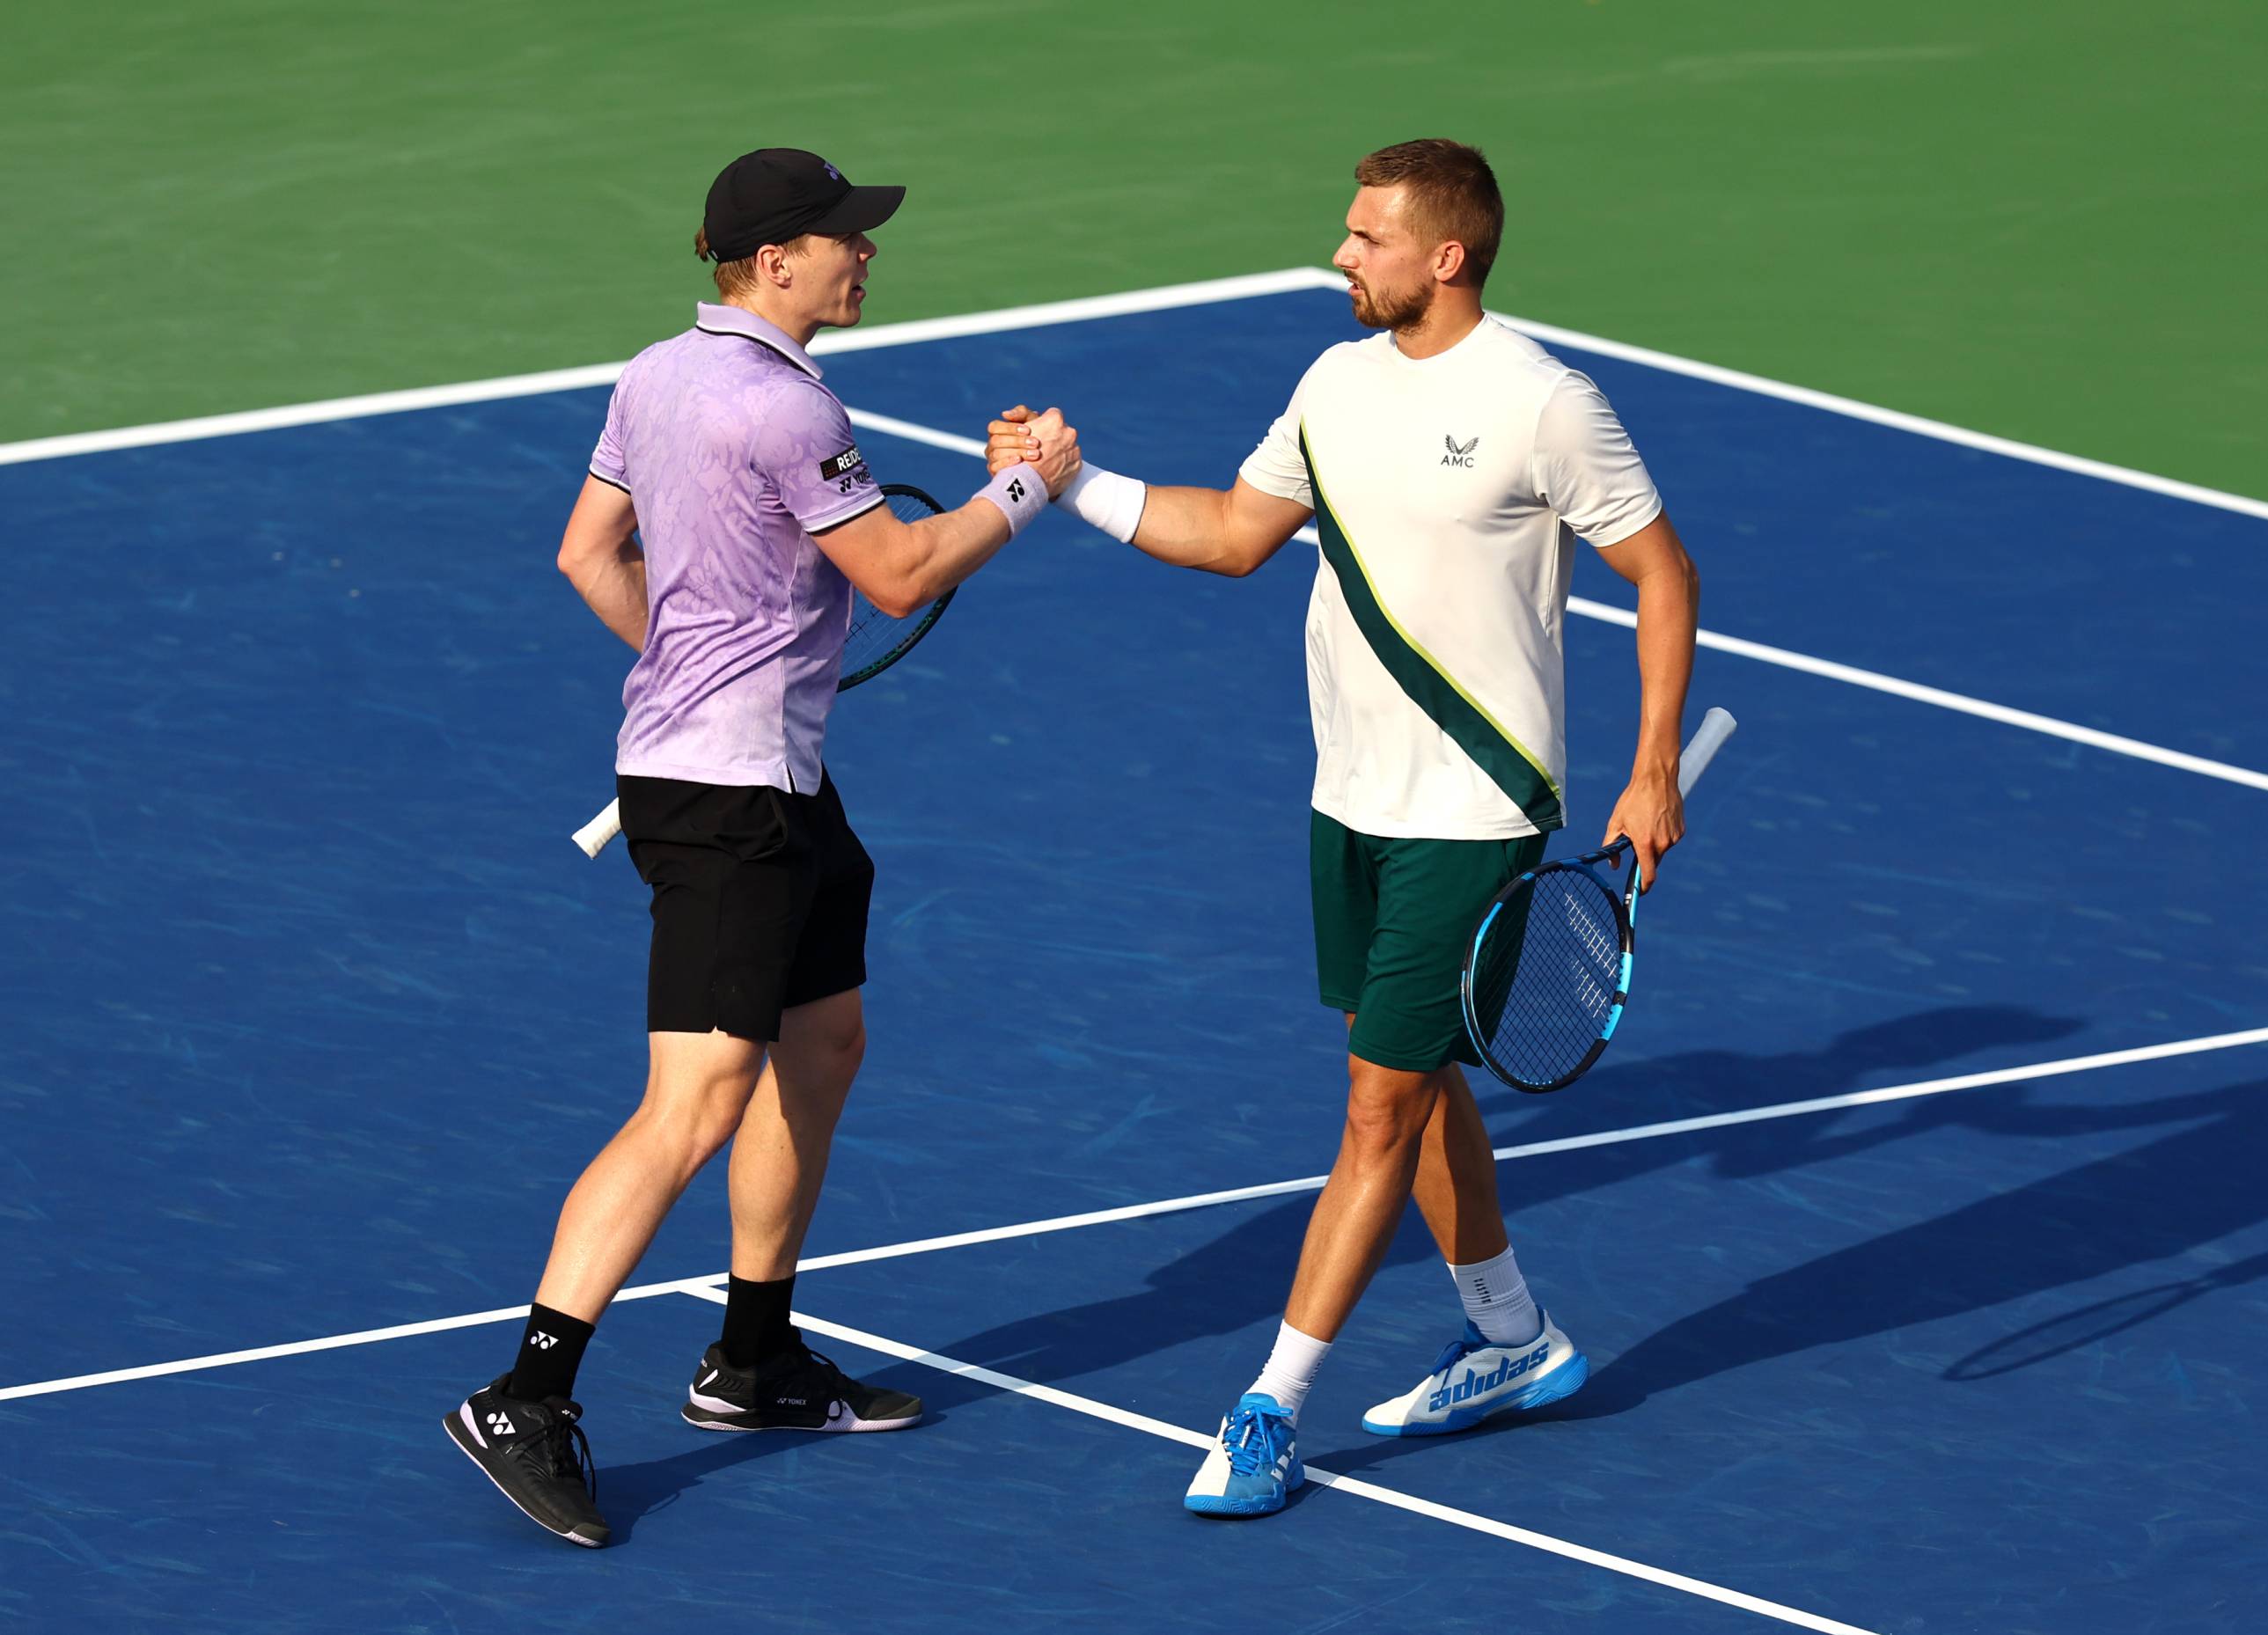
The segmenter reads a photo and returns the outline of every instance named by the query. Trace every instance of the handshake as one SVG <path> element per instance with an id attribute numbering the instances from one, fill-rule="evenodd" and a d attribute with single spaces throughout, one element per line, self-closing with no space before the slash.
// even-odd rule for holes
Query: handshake
<path id="1" fill-rule="evenodd" d="M 1145 483 L 1086 464 L 1079 446 L 1077 431 L 1064 422 L 1061 410 L 1053 407 L 1038 415 L 1020 404 L 990 423 L 986 454 L 989 473 L 994 477 L 1023 463 L 1034 466 L 1046 486 L 1049 499 L 1121 542 L 1134 542 L 1149 493 Z"/>
<path id="2" fill-rule="evenodd" d="M 1065 423 L 1061 410 L 1054 407 L 1036 416 L 1026 406 L 1017 405 L 990 423 L 986 454 L 989 474 L 994 475 L 1018 464 L 1027 463 L 1036 467 L 1052 500 L 1060 497 L 1079 473 L 1083 462 L 1076 430 Z"/>

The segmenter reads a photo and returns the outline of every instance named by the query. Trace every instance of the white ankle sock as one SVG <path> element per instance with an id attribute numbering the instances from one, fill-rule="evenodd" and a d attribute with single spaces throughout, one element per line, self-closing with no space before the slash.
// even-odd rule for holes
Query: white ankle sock
<path id="1" fill-rule="evenodd" d="M 1280 1323 L 1278 1336 L 1265 1366 L 1249 1392 L 1269 1395 L 1283 1407 L 1295 1423 L 1323 1361 L 1331 1348 L 1331 1343 L 1314 1338 L 1285 1322 Z"/>
<path id="2" fill-rule="evenodd" d="M 1487 1262 L 1447 1266 L 1459 1291 L 1468 1317 L 1486 1339 L 1501 1345 L 1524 1344 L 1541 1336 L 1543 1323 L 1510 1247 Z"/>

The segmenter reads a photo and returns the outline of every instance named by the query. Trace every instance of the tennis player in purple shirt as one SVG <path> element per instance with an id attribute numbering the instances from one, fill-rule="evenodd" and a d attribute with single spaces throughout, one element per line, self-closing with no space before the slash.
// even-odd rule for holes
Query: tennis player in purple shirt
<path id="1" fill-rule="evenodd" d="M 711 1430 L 889 1431 L 918 1420 L 918 1399 L 859 1383 L 803 1345 L 789 1318 L 795 1269 L 839 1115 L 863 1055 L 864 943 L 873 870 L 825 770 L 822 753 L 854 586 L 886 613 L 910 613 L 975 573 L 1078 473 L 1077 436 L 1051 414 L 1035 460 L 1002 471 L 960 509 L 908 525 L 892 514 L 806 345 L 820 328 L 858 323 L 878 229 L 901 204 L 902 187 L 855 187 L 816 154 L 768 148 L 733 160 L 711 188 L 696 251 L 712 265 L 719 302 L 698 304 L 694 328 L 646 349 L 624 369 L 559 552 L 559 566 L 600 618 L 639 653 L 626 683 L 617 759 L 620 814 L 633 860 L 654 895 L 647 1004 L 651 1064 L 643 1102 L 570 1191 L 513 1366 L 444 1420 L 453 1440 L 529 1518 L 567 1541 L 594 1548 L 608 1542 L 572 1388 L 593 1329 L 693 1175 L 729 1143 L 733 1256 L 723 1330 L 695 1372 L 682 1418 Z"/>

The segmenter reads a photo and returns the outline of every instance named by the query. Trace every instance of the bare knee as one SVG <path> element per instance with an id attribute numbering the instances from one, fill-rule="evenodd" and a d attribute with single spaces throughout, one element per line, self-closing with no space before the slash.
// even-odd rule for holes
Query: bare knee
<path id="1" fill-rule="evenodd" d="M 816 1051 L 828 1070 L 846 1079 L 854 1076 L 863 1062 L 868 1036 L 861 1020 L 854 1018 L 847 1027 L 831 1030 L 815 1042 Z"/>
<path id="2" fill-rule="evenodd" d="M 1403 1160 L 1420 1143 L 1439 1095 L 1439 1083 L 1432 1075 L 1388 1069 L 1356 1057 L 1351 1058 L 1350 1089 L 1343 1146 L 1357 1161 L 1389 1163 Z"/>
<path id="3" fill-rule="evenodd" d="M 774 1054 L 775 1065 L 795 1079 L 846 1085 L 862 1064 L 867 1039 L 859 991 L 853 990 L 792 1009 L 783 1019 L 782 1039 Z"/>
<path id="4" fill-rule="evenodd" d="M 666 1068 L 659 1063 L 650 1076 L 645 1095 L 626 1128 L 688 1180 L 730 1142 L 740 1124 L 754 1087 L 760 1058 L 755 1063 L 691 1069 L 681 1063 Z"/>

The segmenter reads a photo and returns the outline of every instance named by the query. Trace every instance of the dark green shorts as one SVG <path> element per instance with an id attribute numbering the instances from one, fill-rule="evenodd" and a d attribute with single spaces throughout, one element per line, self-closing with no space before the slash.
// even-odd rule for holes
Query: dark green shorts
<path id="1" fill-rule="evenodd" d="M 1360 834 L 1319 812 L 1311 814 L 1311 879 L 1322 1002 L 1356 1016 L 1349 1045 L 1353 1055 L 1383 1067 L 1427 1072 L 1453 1060 L 1478 1064 L 1463 1024 L 1458 986 L 1465 946 L 1488 902 L 1514 878 L 1539 864 L 1546 844 L 1543 835 L 1488 841 L 1384 838 Z"/>

